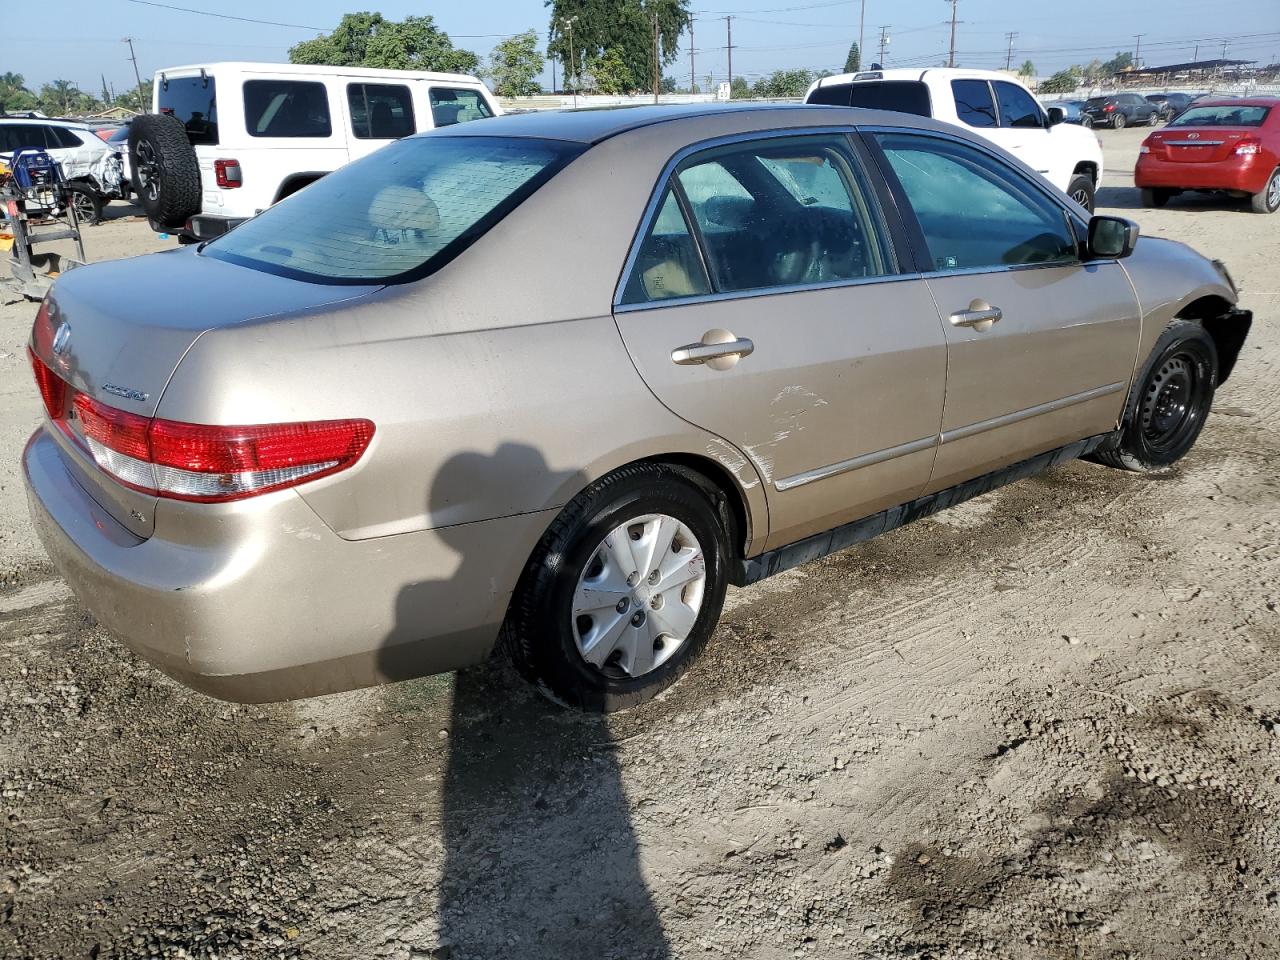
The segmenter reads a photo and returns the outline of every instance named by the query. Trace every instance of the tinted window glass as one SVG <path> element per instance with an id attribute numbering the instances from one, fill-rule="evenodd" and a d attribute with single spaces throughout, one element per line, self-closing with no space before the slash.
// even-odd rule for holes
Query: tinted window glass
<path id="1" fill-rule="evenodd" d="M 189 139 L 195 145 L 214 145 L 218 144 L 216 89 L 215 78 L 186 77 L 161 81 L 158 96 L 159 112 L 174 115 L 183 122 Z"/>
<path id="2" fill-rule="evenodd" d="M 19 149 L 31 148 L 44 150 L 48 148 L 44 126 L 37 124 L 7 124 L 0 127 L 0 150 L 7 152 L 12 152 Z"/>
<path id="3" fill-rule="evenodd" d="M 432 87 L 429 93 L 434 125 L 438 127 L 490 117 L 494 114 L 489 106 L 478 91 L 471 89 L 459 89 Z"/>
<path id="4" fill-rule="evenodd" d="M 622 298 L 622 303 L 640 303 L 710 293 L 710 287 L 701 258 L 685 217 L 673 192 L 668 188 L 649 233 L 640 247 Z"/>
<path id="5" fill-rule="evenodd" d="M 244 98 L 246 129 L 253 137 L 308 138 L 326 138 L 332 135 L 329 106 L 325 85 L 317 82 L 282 80 L 251 80 L 244 83 Z"/>
<path id="6" fill-rule="evenodd" d="M 993 83 L 999 103 L 1000 113 L 1000 123 L 1002 127 L 1043 127 L 1039 106 L 1026 90 L 1012 83 L 997 81 Z"/>
<path id="7" fill-rule="evenodd" d="M 953 80 L 951 85 L 959 119 L 968 125 L 974 127 L 997 127 L 997 117 L 989 85 L 985 80 Z"/>
<path id="8" fill-rule="evenodd" d="M 821 105 L 837 105 L 848 106 L 850 102 L 851 84 L 835 84 L 827 86 L 820 86 L 813 90 L 805 101 L 810 104 Z"/>
<path id="9" fill-rule="evenodd" d="M 1110 99 L 1106 97 L 1091 97 L 1085 101 L 1085 106 L 1095 108 L 1105 106 Z"/>
<path id="10" fill-rule="evenodd" d="M 51 147 L 72 148 L 83 146 L 85 142 L 81 135 L 66 128 L 50 126 L 45 133 Z"/>
<path id="11" fill-rule="evenodd" d="M 842 141 L 839 137 L 804 137 L 742 143 L 698 154 L 681 164 L 675 176 L 689 199 L 716 291 L 735 291 L 835 281 L 890 273 L 890 258 L 883 230 Z"/>
<path id="12" fill-rule="evenodd" d="M 403 85 L 359 84 L 352 83 L 347 86 L 348 99 L 353 135 L 360 139 L 397 139 L 415 132 L 413 107 L 409 88 Z"/>
<path id="13" fill-rule="evenodd" d="M 931 116 L 931 103 L 927 87 L 922 83 L 914 81 L 881 81 L 852 84 L 850 104 L 857 107 L 890 110 L 922 116 Z"/>
<path id="14" fill-rule="evenodd" d="M 392 282 L 425 276 L 467 248 L 584 148 L 580 144 L 527 138 L 439 137 L 403 139 L 337 170 L 207 245 L 204 254 L 275 274 L 324 283 Z"/>
<path id="15" fill-rule="evenodd" d="M 934 267 L 939 271 L 1071 261 L 1077 258 L 1075 239 L 1063 210 L 1012 169 L 983 152 L 963 144 L 926 137 L 902 135 L 882 135 L 878 138 L 923 230 Z"/>
<path id="16" fill-rule="evenodd" d="M 1171 127 L 1230 126 L 1259 127 L 1263 124 L 1271 108 L 1263 106 L 1240 106 L 1224 105 L 1215 106 L 1191 107 L 1169 122 Z"/>

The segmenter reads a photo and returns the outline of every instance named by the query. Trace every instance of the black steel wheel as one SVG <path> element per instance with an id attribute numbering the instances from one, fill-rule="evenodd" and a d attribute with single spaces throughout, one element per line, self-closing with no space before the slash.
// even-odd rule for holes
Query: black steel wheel
<path id="1" fill-rule="evenodd" d="M 1153 472 L 1165 469 L 1183 457 L 1194 445 L 1211 409 L 1218 377 L 1218 356 L 1214 340 L 1200 324 L 1177 319 L 1166 329 L 1157 342 L 1148 363 L 1129 394 L 1117 447 L 1096 453 L 1093 459 L 1114 467 L 1139 472 Z"/>

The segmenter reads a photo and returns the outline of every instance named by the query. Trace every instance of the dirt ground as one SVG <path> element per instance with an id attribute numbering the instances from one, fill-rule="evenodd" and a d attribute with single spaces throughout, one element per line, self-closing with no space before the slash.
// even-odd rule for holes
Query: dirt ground
<path id="1" fill-rule="evenodd" d="M 1272 958 L 1280 954 L 1280 689 L 1276 688 L 1280 640 L 1280 390 L 1280 220 L 1219 199 L 1180 199 L 1163 211 L 1138 210 L 1130 174 L 1142 131 L 1101 132 L 1108 164 L 1099 206 L 1137 217 L 1146 233 L 1182 239 L 1229 264 L 1256 316 L 1252 337 L 1194 453 L 1169 475 L 1142 478 L 1076 462 L 798 571 L 731 594 L 722 626 L 689 676 L 659 701 L 604 721 L 561 712 L 529 691 L 500 662 L 464 673 L 295 704 L 235 707 L 184 690 L 135 658 L 78 607 L 31 537 L 17 461 L 38 409 L 23 348 L 33 308 L 0 307 L 0 957 L 617 958 Z M 164 246 L 142 223 L 119 221 L 88 232 L 93 257 L 125 256 Z"/>

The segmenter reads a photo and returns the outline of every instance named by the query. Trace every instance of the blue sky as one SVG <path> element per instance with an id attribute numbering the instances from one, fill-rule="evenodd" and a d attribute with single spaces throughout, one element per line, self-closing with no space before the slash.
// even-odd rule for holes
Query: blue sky
<path id="1" fill-rule="evenodd" d="M 487 0 L 483 3 L 333 2 L 329 0 L 282 0 L 276 2 L 165 0 L 174 5 L 301 25 L 294 27 L 260 25 L 181 12 L 124 0 L 61 0 L 56 18 L 46 21 L 9 15 L 5 19 L 6 44 L 0 70 L 22 73 L 33 86 L 61 77 L 97 93 L 103 74 L 119 93 L 133 81 L 123 37 L 132 34 L 144 76 L 165 66 L 216 60 L 286 60 L 288 46 L 317 33 L 308 27 L 332 28 L 348 9 L 377 9 L 391 19 L 430 12 L 457 44 L 485 56 L 503 36 L 534 27 L 545 40 L 549 12 L 540 0 Z M 1003 67 L 1009 31 L 1016 31 L 1014 63 L 1031 58 L 1041 74 L 1134 47 L 1134 34 L 1142 32 L 1141 57 L 1148 65 L 1191 59 L 1198 40 L 1200 59 L 1221 55 L 1223 38 L 1230 38 L 1228 56 L 1270 62 L 1280 61 L 1280 0 L 1234 0 L 1212 4 L 1206 0 L 1073 0 L 1069 3 L 1026 0 L 959 0 L 958 59 L 965 66 Z M 850 41 L 857 38 L 860 0 L 695 0 L 695 62 L 700 85 L 709 74 L 722 81 L 727 74 L 725 15 L 733 14 L 734 73 L 751 79 L 782 68 L 840 69 Z M 889 25 L 888 66 L 936 65 L 946 58 L 950 4 L 942 0 L 867 0 L 865 33 L 869 59 L 876 58 L 880 26 Z M 689 78 L 688 45 L 683 43 L 681 57 L 666 71 L 684 86 Z"/>

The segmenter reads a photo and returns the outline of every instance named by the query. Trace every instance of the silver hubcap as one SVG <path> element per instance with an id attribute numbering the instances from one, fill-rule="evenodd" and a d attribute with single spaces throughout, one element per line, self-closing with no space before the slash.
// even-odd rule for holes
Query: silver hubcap
<path id="1" fill-rule="evenodd" d="M 92 218 L 94 213 L 94 206 L 92 200 L 88 197 L 78 193 L 73 195 L 73 202 L 75 205 L 78 219 L 83 220 L 88 220 Z"/>
<path id="2" fill-rule="evenodd" d="M 655 669 L 674 656 L 692 631 L 703 599 L 706 582 L 705 560 L 699 543 L 688 526 L 669 515 L 651 514 L 635 518 L 615 528 L 594 551 L 578 581 L 573 600 L 573 631 L 579 654 L 589 663 L 610 676 L 637 678 Z"/>
<path id="3" fill-rule="evenodd" d="M 1082 189 L 1078 189 L 1071 194 L 1071 198 L 1081 206 L 1088 207 L 1088 193 Z"/>
<path id="4" fill-rule="evenodd" d="M 1272 178 L 1268 185 L 1267 201 L 1268 207 L 1272 209 L 1280 208 L 1280 172 L 1277 172 Z"/>

